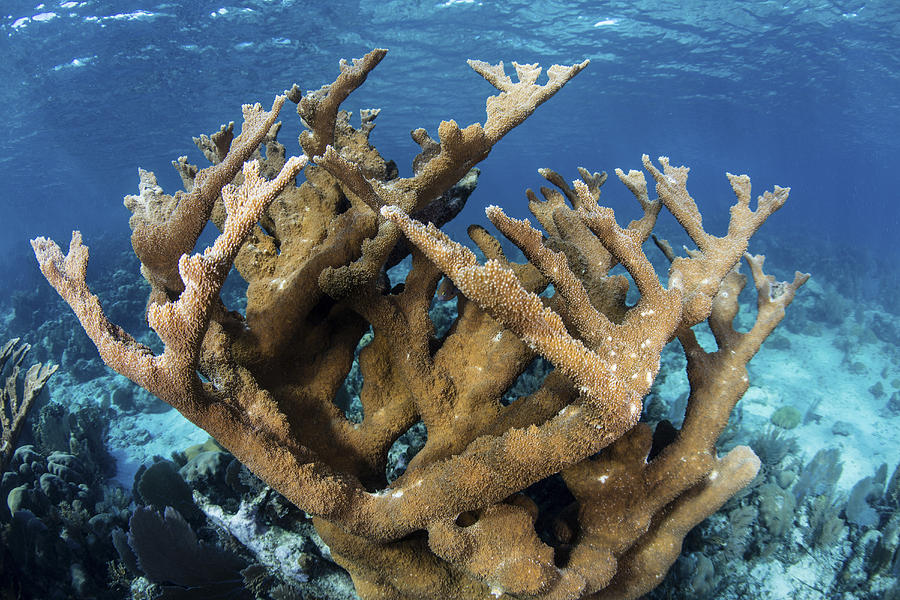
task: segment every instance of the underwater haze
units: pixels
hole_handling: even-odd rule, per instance
[[[825,246],[891,251],[898,217],[893,164],[900,142],[900,69],[897,44],[900,5],[883,2],[403,2],[281,2],[211,3],[69,2],[40,4],[6,1],[2,26],[2,116],[8,132],[2,139],[3,210],[2,243],[18,249],[35,234],[62,237],[79,227],[90,241],[93,232],[127,233],[122,196],[136,192],[137,167],[152,170],[166,183],[178,183],[168,162],[184,154],[197,158],[189,139],[238,118],[241,103],[267,102],[295,82],[305,91],[331,82],[338,60],[358,57],[374,47],[389,48],[389,55],[347,108],[380,107],[375,144],[407,174],[416,148],[407,133],[421,126],[435,135],[439,121],[452,118],[461,124],[484,121],[483,98],[491,88],[467,67],[465,59],[567,65],[590,58],[591,66],[496,150],[484,167],[479,197],[523,200],[523,188],[541,184],[535,169],[549,166],[570,179],[579,164],[593,171],[640,168],[640,154],[665,155],[692,168],[692,187],[710,203],[730,194],[723,172],[748,173],[759,191],[777,185],[792,187],[792,200],[769,226],[780,234],[820,239]],[[481,218],[475,201],[460,222]]]
[[[112,530],[125,530],[139,500],[137,480],[158,457],[208,441],[206,434],[105,367],[68,308],[43,278],[28,240],[45,235],[65,247],[76,229],[92,251],[88,279],[114,319],[137,336],[144,324],[146,289],[132,249],[124,196],[138,193],[138,168],[153,171],[169,195],[184,185],[171,162],[184,155],[201,169],[209,164],[191,140],[241,118],[241,105],[258,102],[268,110],[275,96],[297,84],[304,93],[335,81],[340,63],[384,47],[389,53],[343,105],[357,125],[359,109],[380,108],[371,140],[384,158],[396,161],[401,177],[410,176],[418,147],[409,132],[422,127],[436,140],[439,122],[453,119],[461,126],[485,121],[485,98],[495,91],[466,61],[540,64],[544,69],[589,60],[591,64],[492,149],[466,207],[443,231],[462,242],[470,222],[490,226],[483,209],[498,204],[517,219],[529,216],[526,189],[548,185],[537,170],[550,167],[571,182],[582,168],[609,173],[600,202],[614,208],[620,225],[640,216],[633,197],[612,172],[642,168],[642,154],[691,167],[688,187],[710,232],[724,235],[734,197],[725,172],[751,176],[754,197],[777,186],[790,187],[790,199],[750,241],[750,252],[767,255],[767,271],[790,282],[795,270],[812,274],[782,325],[751,365],[751,388],[741,402],[733,439],[749,445],[764,459],[761,478],[688,536],[681,557],[651,598],[899,599],[900,569],[900,252],[896,238],[900,225],[900,2],[851,0],[426,1],[370,0],[208,2],[98,1],[40,3],[4,0],[0,9],[0,251],[0,342],[17,337],[33,345],[30,360],[58,363],[20,443],[34,446],[35,473],[52,470],[54,447],[35,429],[52,405],[99,411],[100,439],[55,449],[79,458],[86,488],[97,491],[79,524],[106,510],[108,529],[92,529],[98,558],[61,577],[41,577],[41,555],[66,564],[81,552],[6,550],[0,568],[15,574],[21,597],[131,597],[137,579],[153,582],[151,574],[132,571]],[[306,536],[302,553],[313,565],[294,578],[311,585],[293,598],[354,598],[349,578]],[[6,547],[17,542],[11,490],[39,485],[20,474],[4,483],[0,518]],[[300,121],[290,101],[279,115],[288,156],[299,155]],[[75,500],[43,491],[50,504],[26,505],[44,529],[64,526],[48,506]],[[673,400],[663,412],[676,423],[680,379],[659,377],[653,395]],[[659,230],[677,248],[688,241],[671,216],[661,216]],[[279,581],[273,562],[246,545],[238,554]],[[290,598],[288,591],[248,586],[233,597]],[[207,492],[185,475],[190,493]]]

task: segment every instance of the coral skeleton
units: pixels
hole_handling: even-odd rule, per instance
[[[295,85],[268,109],[244,105],[242,130],[236,138],[232,126],[195,140],[214,165],[202,170],[182,158],[175,163],[187,190],[166,196],[152,173],[140,171],[139,195],[127,197],[133,246],[150,289],[146,318],[166,348],[158,355],[108,320],[85,280],[89,251],[75,231],[67,254],[45,237],[31,241],[43,273],[77,315],[107,365],[164,400],[209,433],[266,483],[313,517],[315,526],[364,599],[521,599],[636,598],[658,585],[680,552],[684,535],[754,478],[761,462],[747,446],[718,455],[715,446],[735,404],[749,387],[747,364],[782,318],[807,274],[779,284],[763,271],[763,257],[746,254],[749,238],[787,200],[789,189],[776,187],[758,197],[752,209],[749,177],[727,175],[736,198],[724,237],[709,235],[687,187],[688,169],[643,157],[643,171],[615,172],[636,199],[641,215],[625,227],[598,199],[607,175],[580,169],[581,178],[570,185],[555,171],[540,171],[552,186],[528,195],[530,209],[542,231],[492,205],[486,216],[528,259],[520,265],[504,255],[499,240],[481,226],[468,229],[485,260],[438,229],[451,217],[447,193],[510,132],[589,64],[550,67],[541,85],[539,65],[514,63],[515,82],[501,64],[468,63],[499,92],[487,99],[487,120],[462,128],[453,121],[440,122],[437,141],[419,128],[411,136],[421,147],[410,177],[401,177],[368,141],[378,110],[361,111],[359,128],[339,106],[387,54],[378,48],[360,59],[342,63],[335,82],[303,95]],[[659,371],[662,348],[677,339],[685,350],[690,391],[683,428],[659,449],[650,426],[640,421],[643,403]],[[665,206],[697,247],[681,257],[664,245],[670,265],[665,285],[642,249]],[[395,481],[385,475],[391,445],[420,421],[427,431],[427,440]],[[286,159],[275,119],[289,98],[307,129],[299,138],[304,155]],[[457,311],[448,332],[438,336],[429,312],[443,276],[452,281]],[[746,278],[738,269],[744,257],[757,290],[757,317],[748,332],[732,327]],[[538,356],[554,367],[534,392],[506,403],[502,397]],[[352,367],[361,373],[362,421],[354,423],[335,402]],[[569,491],[567,505],[538,504],[524,490],[557,474]],[[245,312],[230,310],[220,297],[224,280],[233,268],[247,283]],[[391,287],[385,274],[399,253],[412,256],[404,284]],[[211,246],[194,254],[194,245],[208,220],[222,232]],[[702,349],[691,327],[707,322],[716,340],[716,351]],[[610,270],[625,269],[640,295],[635,304],[626,303],[629,279]],[[553,523],[553,536],[538,535],[536,519]],[[652,199],[645,173],[653,179],[656,199]]]

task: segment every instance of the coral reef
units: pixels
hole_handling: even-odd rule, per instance
[[[13,338],[0,347],[0,375],[4,374],[9,364],[9,371],[4,384],[0,391],[0,474],[5,469],[12,456],[29,411],[35,399],[39,396],[50,377],[57,371],[59,365],[37,363],[29,367],[20,383],[19,377],[20,367],[31,346],[27,344],[19,345],[20,338]],[[21,393],[19,389],[21,382]]]
[[[776,455],[771,452],[757,478],[747,487],[727,502],[722,511],[708,519],[688,535],[684,545],[688,550],[677,562],[663,583],[648,595],[649,600],[684,597],[684,590],[691,589],[695,597],[722,600],[771,596],[773,588],[760,583],[763,573],[780,574],[797,583],[797,598],[839,598],[843,600],[876,600],[900,598],[900,521],[900,464],[889,479],[886,464],[877,467],[874,475],[859,480],[846,495],[837,491],[837,482],[843,469],[838,448],[821,449],[805,465],[798,455],[800,451]],[[783,438],[776,436],[759,436],[750,444],[770,444]],[[788,438],[797,450],[796,439]]]
[[[447,194],[502,138],[588,65],[551,66],[546,84],[539,84],[540,66],[515,64],[516,82],[498,65],[470,60],[469,65],[500,92],[487,99],[487,121],[461,128],[453,120],[440,123],[437,141],[420,128],[411,133],[422,149],[405,179],[368,142],[378,111],[362,111],[357,129],[339,104],[363,82],[387,51],[375,50],[342,68],[334,83],[303,95],[296,85],[267,110],[247,104],[240,136],[229,126],[196,142],[214,165],[202,170],[182,159],[175,163],[187,191],[165,195],[150,172],[141,171],[138,196],[127,196],[133,247],[151,289],[145,316],[165,347],[159,355],[111,322],[85,282],[88,251],[75,231],[67,254],[45,237],[31,241],[43,274],[72,307],[106,364],[167,402],[211,435],[262,480],[313,517],[316,528],[363,598],[637,598],[656,586],[679,555],[684,536],[754,478],[761,463],[746,445],[719,456],[715,446],[749,381],[746,365],[781,319],[807,275],[797,273],[792,282],[777,282],[763,271],[763,257],[746,254],[749,238],[787,199],[788,189],[778,187],[759,196],[753,210],[748,176],[727,175],[736,198],[725,237],[709,235],[687,187],[688,169],[642,157],[659,199],[651,200],[644,172],[616,172],[644,213],[623,229],[598,197],[607,175],[584,171],[571,186],[549,169],[541,173],[554,186],[529,195],[529,206],[544,233],[492,206],[488,218],[528,259],[523,265],[508,259],[497,239],[481,226],[468,229],[486,261],[436,228],[459,211],[460,195]],[[690,389],[681,430],[639,423],[643,399],[652,388],[665,344],[677,339],[684,349]],[[678,257],[664,241],[657,242],[671,262],[665,286],[642,249],[664,205],[698,248]],[[304,156],[288,158],[277,138],[279,110],[290,98],[308,130],[299,137]],[[427,437],[395,480],[385,477],[392,445],[421,422]],[[757,292],[757,318],[745,333],[732,326],[747,279],[738,269],[744,256]],[[504,395],[539,355],[553,367],[531,394],[504,402]],[[245,310],[225,306],[220,291],[232,266],[247,283]],[[339,405],[343,383],[357,369],[362,421],[348,419]],[[456,316],[439,338],[429,312],[435,296],[456,296]],[[401,285],[388,284],[386,270],[408,251],[412,266]],[[198,236],[209,220],[222,231],[211,247],[192,255]],[[707,322],[719,348],[705,352],[691,327]],[[631,278],[640,298],[625,302]],[[305,182],[295,186],[295,178],[305,167]],[[437,292],[441,276],[453,282]]]
[[[102,444],[103,426],[99,408],[83,408],[70,413],[63,405],[53,403],[42,407],[40,417],[33,426],[35,445],[27,444],[16,449],[0,484],[0,570],[0,596],[14,598],[39,598],[51,600],[70,598],[120,599],[121,594],[108,588],[107,563],[117,556],[109,540],[113,528],[128,525],[130,498],[125,490],[105,484],[104,475],[111,461]]]

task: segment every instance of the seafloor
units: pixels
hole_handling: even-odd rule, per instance
[[[233,598],[354,598],[349,576],[333,564],[305,515],[272,491],[171,408],[107,369],[67,308],[39,276],[30,276],[1,303],[0,340],[16,336],[34,345],[26,362],[51,361],[61,364],[32,412],[28,430],[3,480],[4,508],[19,510],[19,519],[3,511],[4,572],[15,573],[28,598],[152,596],[154,573],[143,572],[127,548],[142,544],[134,518],[145,519],[144,530],[180,531],[192,553],[214,553],[219,576]],[[900,313],[889,295],[868,292],[857,274],[811,252],[784,248],[770,238],[777,251],[814,275],[788,309],[788,316],[750,365],[751,387],[739,404],[719,445],[750,444],[765,465],[756,481],[686,537],[683,555],[651,598],[792,598],[796,600],[897,598],[900,569],[900,480],[897,449],[900,445]],[[97,271],[111,274],[92,284],[114,320],[154,343],[141,319],[147,291],[129,252],[95,257]],[[663,356],[663,367],[645,404],[645,420],[680,422],[688,389],[680,347],[671,343]],[[390,468],[395,476],[421,442],[421,428],[414,428],[394,445]],[[545,375],[546,364],[539,358],[518,382],[514,392],[525,393]],[[435,301],[433,313],[439,332],[453,314],[455,301]],[[139,506],[161,503],[178,508],[184,519],[148,513]],[[226,305],[240,307],[240,282],[229,280],[225,294]],[[755,308],[747,290],[738,324],[749,325]],[[64,471],[66,484],[52,488],[39,476]],[[360,389],[353,370],[346,383],[350,398]],[[699,339],[712,348],[712,334],[701,331]],[[94,240],[95,249],[109,240]],[[401,264],[392,277],[403,276]]]

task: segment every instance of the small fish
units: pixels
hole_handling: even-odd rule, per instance
[[[436,296],[439,301],[447,301],[451,300],[457,296],[459,292],[458,289],[449,277],[444,276],[440,284],[436,293]]]

